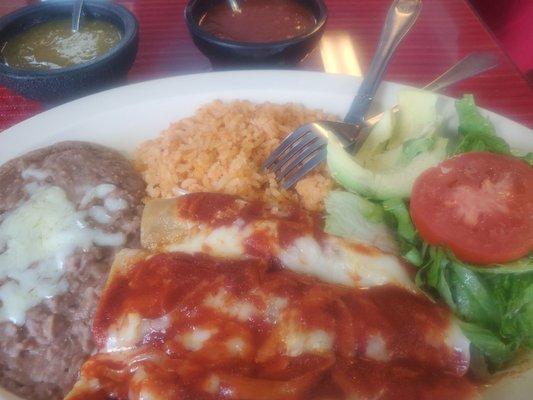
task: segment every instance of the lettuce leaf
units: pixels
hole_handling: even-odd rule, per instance
[[[472,95],[464,95],[462,99],[456,101],[455,105],[459,119],[458,136],[458,140],[455,146],[451,146],[451,154],[454,155],[468,152],[479,151],[484,151],[501,154],[514,156],[523,160],[533,167],[533,153],[521,154],[514,154],[504,139],[496,135],[494,126],[488,117],[483,116],[476,105]]]
[[[416,284],[431,295],[440,297],[462,321],[462,329],[471,342],[473,357],[484,359],[483,366],[489,371],[495,371],[512,359],[521,348],[533,348],[533,254],[508,264],[485,266],[472,265],[458,260],[449,250],[425,243],[420,237],[410,217],[408,202],[398,195],[392,196],[390,191],[382,191],[388,195],[378,196],[382,203],[372,202],[371,213],[365,212],[361,200],[347,199],[329,204],[326,222],[331,232],[347,236],[365,236],[361,231],[361,218],[368,220],[368,215],[378,215],[374,208],[380,206],[384,209],[381,217],[395,233],[402,257],[417,267]],[[466,95],[455,103],[459,121],[457,141],[448,143],[448,150],[451,155],[475,151],[484,151],[508,155],[513,155],[509,146],[503,139],[497,136],[492,122],[479,111],[471,95]],[[415,135],[400,135],[402,129],[396,129],[394,137],[391,133],[380,146],[394,144],[394,165],[399,167],[412,164],[416,159],[429,152],[440,138],[436,134],[424,135],[420,126]],[[389,159],[375,154],[367,160],[375,163],[375,168],[390,164]],[[411,102],[410,109],[416,117],[416,110],[427,108],[424,104]],[[524,160],[533,166],[533,153],[519,155]],[[389,179],[385,184],[394,186],[395,182]],[[359,177],[350,174],[354,181],[360,181]],[[357,191],[367,197],[367,192]],[[410,125],[406,125],[405,130],[409,131]],[[350,213],[350,209],[359,211]]]
[[[388,221],[392,221],[394,229],[400,237],[401,241],[412,246],[416,246],[416,244],[420,242],[417,232],[412,222],[406,203],[401,198],[394,198],[384,201],[382,204],[385,211],[393,218]]]
[[[495,334],[490,330],[482,327],[476,324],[461,322],[460,327],[464,334],[471,342],[476,351],[477,351],[484,355],[490,355],[490,362],[495,368],[499,368],[509,361],[514,357],[516,350],[516,346],[513,342],[509,344],[504,342]]]
[[[436,137],[433,135],[429,135],[407,140],[403,143],[402,147],[402,151],[400,159],[400,165],[405,166],[409,165],[416,157],[422,153],[430,151],[434,146],[436,142]]]
[[[531,166],[533,166],[533,152],[530,152],[526,154],[523,156],[519,158],[521,158]]]
[[[386,214],[386,221],[396,234],[400,247],[400,251],[403,257],[412,264],[416,266],[421,267],[424,261],[425,255],[428,249],[427,245],[421,241],[411,219],[408,208],[404,200],[398,198],[386,200],[381,204]]]
[[[388,252],[397,252],[398,248],[395,240],[384,221],[384,212],[381,206],[352,193],[340,191],[331,191],[325,201],[326,210],[325,231],[328,233],[368,243]]]
[[[475,103],[472,95],[464,95],[463,98],[456,102],[456,109],[459,119],[459,125],[458,130],[459,136],[459,140],[454,151],[454,154],[476,151],[485,151],[509,155],[511,154],[509,145],[500,137],[496,136],[494,126],[490,120],[481,114]]]
[[[383,203],[385,219],[396,234],[402,256],[407,260],[419,268],[416,277],[416,284],[429,293],[440,297],[463,322],[463,331],[477,351],[484,356],[491,371],[501,368],[505,363],[512,359],[520,347],[533,349],[533,256],[531,255],[513,263],[483,267],[465,263],[459,260],[448,250],[422,242],[410,217],[407,203],[401,199],[389,199]]]

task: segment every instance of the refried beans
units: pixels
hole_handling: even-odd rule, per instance
[[[139,228],[145,185],[140,175],[134,171],[128,160],[117,152],[98,145],[82,142],[64,142],[31,152],[0,166],[0,269],[3,278],[0,282],[0,296],[4,295],[3,286],[14,281],[19,292],[24,289],[23,279],[25,271],[5,262],[10,256],[11,247],[20,247],[26,238],[10,237],[9,232],[26,232],[10,229],[31,216],[17,214],[17,210],[29,207],[47,195],[60,194],[72,210],[73,221],[79,222],[78,242],[84,244],[80,247],[72,247],[61,262],[62,273],[57,282],[62,289],[52,296],[26,302],[27,310],[9,309],[8,304],[0,303],[0,385],[18,395],[33,400],[62,398],[71,388],[76,379],[81,364],[93,352],[94,346],[91,333],[92,317],[115,252],[123,246],[137,247],[139,243]],[[32,270],[46,267],[28,258]],[[43,209],[41,215],[65,212],[65,210],[49,210]],[[30,236],[35,232],[26,230]],[[40,221],[39,214],[33,217]],[[43,241],[50,239],[43,235]]]

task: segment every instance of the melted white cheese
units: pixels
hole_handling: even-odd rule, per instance
[[[343,239],[335,237],[329,237],[325,239],[325,243],[320,244],[312,236],[303,236],[295,240],[288,249],[281,250],[279,257],[282,263],[288,268],[298,273],[310,274],[326,282],[346,285],[354,287],[368,287],[392,284],[404,287],[412,291],[416,291],[416,287],[396,257],[385,254],[376,250],[376,254],[369,254],[350,247],[348,242]]]
[[[469,339],[465,336],[460,327],[458,321],[453,316],[450,321],[450,324],[445,334],[444,339],[445,344],[450,348],[454,350],[455,354],[459,356],[463,362],[461,368],[458,372],[461,374],[465,374],[467,372],[470,361],[470,343]]]
[[[381,361],[389,361],[389,355],[387,351],[386,344],[382,337],[379,335],[372,335],[368,337],[365,352],[366,357],[374,360]]]
[[[226,347],[229,352],[234,355],[240,356],[244,355],[247,351],[248,347],[248,343],[243,339],[240,337],[232,337],[226,341]]]
[[[124,209],[127,207],[127,203],[124,199],[120,198],[110,197],[106,197],[104,200],[104,207],[111,212],[116,212]]]
[[[282,250],[279,257],[283,265],[295,272],[300,273],[313,275],[326,282],[334,283],[352,286],[353,282],[349,273],[349,266],[342,254],[335,249],[331,249],[330,254],[327,254],[317,241],[312,236],[304,236],[295,240],[293,244],[287,249]]]
[[[278,297],[270,297],[266,302],[266,308],[265,313],[266,317],[266,321],[272,324],[278,323],[281,319],[283,311],[287,306],[288,302],[286,298]]]
[[[109,215],[107,211],[104,207],[98,206],[92,206],[88,211],[89,216],[99,223],[104,224],[110,223],[113,219],[111,215]]]
[[[138,343],[142,341],[144,337],[154,332],[160,332],[165,333],[171,322],[171,316],[167,314],[155,319],[149,319],[143,318],[137,313],[128,313],[116,321],[108,328],[105,352],[119,352],[133,349]]]
[[[138,396],[136,397],[129,397],[134,399],[136,398],[139,400],[167,400],[168,398],[163,396],[159,393],[156,393],[153,388],[146,385],[142,385]]]
[[[149,333],[154,332],[161,332],[165,333],[168,328],[170,327],[172,318],[170,314],[166,314],[156,319],[143,319],[142,322],[143,336]]]
[[[257,311],[255,307],[252,303],[245,301],[241,301],[229,296],[228,292],[224,290],[219,290],[215,295],[211,295],[206,298],[203,303],[206,306],[219,312],[230,316],[242,321],[246,321],[252,318]]]
[[[121,318],[109,327],[106,345],[106,352],[112,352],[123,351],[132,349],[142,336],[142,317],[137,313],[129,313],[121,317]]]
[[[452,318],[450,322],[450,325],[445,335],[445,343],[456,351],[461,354],[465,354],[469,355],[469,351],[470,341],[466,337],[462,331],[457,320]]]
[[[324,353],[332,350],[334,338],[331,334],[323,330],[317,329],[308,331],[304,331],[295,327],[289,330],[283,337],[283,341],[286,347],[285,352],[290,357],[296,357],[306,353]]]
[[[180,336],[180,340],[183,345],[187,350],[192,351],[197,351],[201,350],[206,342],[216,333],[217,333],[217,329],[206,329],[195,327],[190,331]]]
[[[91,233],[93,235],[92,239],[93,243],[99,246],[103,246],[116,247],[123,245],[125,241],[125,235],[121,232],[110,233],[97,229],[93,229]]]
[[[215,374],[212,374],[204,381],[203,388],[205,391],[214,395],[219,393],[220,389],[220,380],[219,376]]]
[[[65,261],[77,249],[89,249],[93,243],[104,246],[118,246],[123,244],[125,239],[122,233],[107,233],[100,230],[89,228],[85,220],[86,213],[77,211],[60,187],[46,187],[34,192],[29,199],[7,214],[0,224],[0,281],[5,281],[0,287],[0,321],[10,321],[18,325],[24,325],[26,312],[44,300],[64,292],[68,287],[63,278]]]
[[[23,179],[28,179],[32,178],[37,180],[40,181],[45,180],[49,175],[49,173],[45,171],[37,169],[32,168],[28,168],[24,170],[23,170],[21,174],[21,175]]]
[[[327,236],[320,244],[312,235],[304,234],[298,238],[287,248],[283,248],[278,244],[277,233],[277,225],[275,221],[258,221],[248,224],[241,220],[237,220],[232,225],[217,227],[213,229],[207,226],[198,225],[200,231],[184,238],[178,243],[166,245],[164,250],[191,253],[201,252],[220,257],[246,257],[245,242],[254,232],[261,231],[268,235],[273,256],[278,257],[284,266],[295,272],[314,276],[326,282],[345,285],[353,287],[369,287],[390,284],[401,286],[413,292],[417,290],[406,270],[397,257],[383,252],[376,248],[366,251],[357,249],[357,243],[335,236]]]
[[[224,257],[239,257],[243,256],[245,252],[243,242],[251,233],[248,228],[242,228],[237,220],[233,225],[218,227],[210,231],[207,229],[201,233],[189,236],[179,243],[169,245],[167,248],[168,251],[180,251],[189,253],[204,252],[215,256]]]
[[[85,193],[80,203],[80,208],[86,207],[92,200],[96,198],[100,199],[104,199],[114,191],[115,191],[116,187],[115,185],[107,183],[103,183],[96,186],[85,189]]]
[[[24,186],[25,191],[31,195],[38,191],[42,186],[37,182],[30,182]]]

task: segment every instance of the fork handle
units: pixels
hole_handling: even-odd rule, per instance
[[[355,124],[362,123],[377,90],[390,59],[401,41],[413,25],[419,15],[421,7],[421,0],[395,0],[388,12],[387,16],[378,44],[376,51],[369,68],[360,86],[356,96],[344,120],[346,122]]]
[[[499,58],[496,53],[488,52],[479,51],[470,53],[434,80],[421,89],[432,91],[438,91],[458,82],[477,75],[497,66],[499,62]],[[365,119],[365,126],[370,128],[380,120],[384,113],[382,112]],[[393,112],[397,112],[400,108],[396,104],[392,109]]]
[[[479,74],[497,65],[499,61],[499,57],[496,53],[480,51],[476,51],[469,54],[430,83],[423,87],[424,90],[434,91],[438,91],[460,81]]]

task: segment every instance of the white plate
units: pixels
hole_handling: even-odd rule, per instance
[[[349,76],[297,71],[232,71],[182,76],[140,83],[104,92],[80,99],[45,112],[16,125],[0,134],[0,164],[27,151],[60,141],[71,139],[97,142],[117,149],[129,155],[141,141],[155,137],[173,121],[190,115],[201,105],[216,99],[245,99],[258,102],[269,101],[278,103],[289,102],[301,103],[309,107],[319,108],[341,116],[346,112],[360,80]],[[507,398],[516,400],[529,399],[533,390],[533,368],[527,373],[503,380],[486,393],[482,398],[492,400]],[[533,152],[533,131],[519,124],[496,114],[487,112],[494,123],[498,132],[514,148]],[[384,82],[377,97],[377,107],[392,106],[395,101],[395,94],[402,85]],[[0,389],[0,399],[13,400],[17,398]]]

